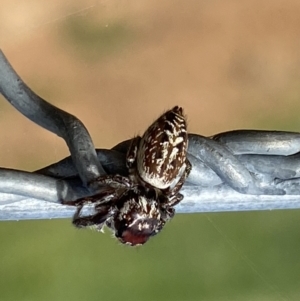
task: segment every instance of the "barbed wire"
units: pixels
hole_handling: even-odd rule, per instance
[[[176,207],[176,211],[181,213],[200,212],[287,209],[300,208],[300,134],[291,132],[242,130],[237,130],[218,134],[209,138],[195,134],[189,134],[188,157],[192,165],[192,171],[181,191],[185,199]],[[9,63],[4,54],[0,50],[0,92],[18,111],[37,124],[63,138],[66,142],[70,150],[71,156],[34,172],[30,172],[0,168],[0,220],[40,219],[47,218],[60,218],[71,217],[74,213],[74,207],[60,205],[62,201],[69,201],[94,194],[100,187],[95,186],[94,182],[99,176],[107,174],[116,174],[127,175],[127,170],[125,162],[126,152],[131,140],[123,141],[111,149],[96,149],[86,128],[78,118],[50,104],[34,93],[20,78]],[[87,207],[87,211],[92,209]]]

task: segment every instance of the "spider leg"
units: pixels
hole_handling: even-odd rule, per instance
[[[102,203],[109,201],[111,197],[115,197],[115,189],[108,189],[104,191],[91,196],[80,198],[74,201],[69,201],[63,200],[61,203],[64,205],[74,206],[79,207],[83,207],[85,204]]]
[[[168,199],[167,204],[167,205],[171,207],[176,205],[180,203],[183,199],[183,195],[179,193],[175,194],[177,195],[174,195]]]
[[[174,198],[172,197],[178,195],[178,197],[176,197],[181,199],[175,204],[178,204],[183,198],[183,197],[179,192],[185,182],[191,171],[192,167],[192,166],[188,159],[187,158],[185,162],[186,166],[186,167],[179,180],[172,190],[171,188],[169,191],[166,191],[166,194],[169,195],[170,199]]]
[[[166,196],[165,200],[162,200],[162,202],[163,206],[172,207],[180,203],[183,199],[183,195],[180,193],[179,192],[183,185],[191,170],[192,166],[188,159],[186,159],[185,164],[186,162],[186,167],[179,180],[173,189],[168,188],[168,189],[164,191],[164,192]],[[170,218],[171,217],[175,214],[173,213],[174,214],[170,214]]]
[[[162,219],[166,222],[170,220],[170,219],[174,217],[175,213],[175,209],[172,207],[174,206],[178,203],[173,199],[174,203],[167,203],[162,205],[161,207]]]
[[[138,148],[139,144],[141,140],[141,138],[142,137],[138,136],[134,138],[133,138],[127,152],[126,159],[126,163],[127,167],[129,170],[134,168],[136,164],[136,160]]]
[[[96,212],[94,215],[84,216],[81,217],[80,214],[82,207],[78,207],[74,216],[73,219],[72,223],[78,228],[91,227],[97,230],[97,231],[101,231],[102,227],[106,220],[112,216],[113,216],[114,212],[115,211],[111,210],[111,206],[104,206],[101,211]]]
[[[101,185],[107,185],[113,188],[128,188],[132,186],[132,183],[128,177],[121,176],[121,175],[116,174],[114,175],[106,175],[99,177],[94,181],[98,182]]]
[[[98,231],[102,231],[103,226],[106,221],[116,213],[116,210],[114,206],[114,202],[119,199],[122,194],[127,190],[125,189],[115,189],[111,188],[92,196],[79,199],[74,202],[64,202],[64,204],[70,204],[77,207],[75,214],[74,214],[72,223],[78,228],[90,227]],[[81,215],[82,210],[86,204],[94,204],[94,208],[95,214],[84,216]]]

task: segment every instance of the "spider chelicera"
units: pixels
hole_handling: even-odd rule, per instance
[[[97,194],[89,197],[85,197],[72,202],[64,202],[64,204],[77,206],[77,210],[73,218],[73,224],[77,227],[91,227],[101,232],[105,225],[111,229],[120,242],[133,246],[144,244],[150,237],[160,232],[166,222],[174,216],[175,211],[174,206],[184,198],[179,192],[191,170],[191,165],[186,156],[188,143],[188,137],[186,127],[186,121],[182,108],[176,106],[159,117],[146,131],[142,137],[138,136],[134,138],[127,152],[126,160],[128,171],[128,177],[117,175],[107,175],[99,177],[96,181],[105,188]],[[81,216],[82,207],[87,204],[94,204],[95,215]]]

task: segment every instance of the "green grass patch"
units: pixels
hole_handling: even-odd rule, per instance
[[[75,300],[158,300],[206,300],[210,301],[229,300],[282,300],[277,296],[282,295],[287,299],[299,292],[299,263],[300,237],[298,228],[300,213],[298,209],[285,211],[224,213],[214,214],[177,214],[161,233],[149,241],[144,247],[132,248],[122,245],[112,238],[109,231],[103,234],[92,231],[75,229],[69,220],[6,222],[0,222],[0,235],[1,239],[0,254],[1,275],[0,280],[1,300]]]

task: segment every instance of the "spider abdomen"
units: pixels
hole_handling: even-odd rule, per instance
[[[155,121],[147,130],[142,137],[139,145],[137,157],[137,170],[142,180],[156,188],[165,189],[173,185],[185,166],[188,141],[185,116],[183,114],[183,109],[177,106],[166,112]]]

